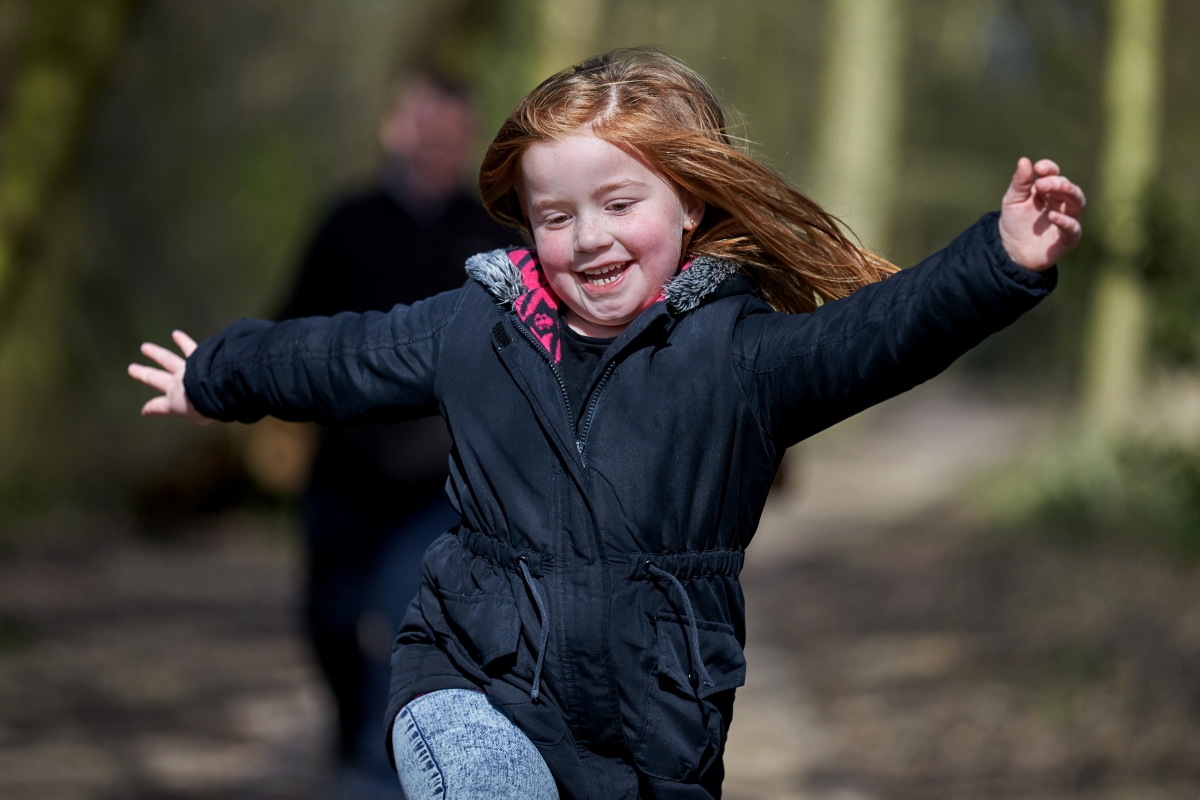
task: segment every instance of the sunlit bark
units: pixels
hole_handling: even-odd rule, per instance
[[[827,209],[848,224],[868,248],[886,248],[899,168],[902,113],[904,102],[904,37],[901,3],[897,0],[830,0],[823,92],[815,157],[816,193]]]
[[[1096,235],[1100,236],[1108,255],[1098,282],[1087,336],[1085,356],[1084,412],[1090,425],[1110,432],[1128,419],[1136,401],[1145,346],[1147,305],[1145,292],[1133,270],[1136,257],[1145,248],[1144,205],[1146,190],[1158,170],[1160,155],[1163,0],[1111,0],[1110,36],[1106,80],[1105,136],[1100,158]]]
[[[605,0],[543,0],[540,4],[539,35],[539,53],[534,62],[533,84],[535,85],[556,72],[594,54],[605,10]]]

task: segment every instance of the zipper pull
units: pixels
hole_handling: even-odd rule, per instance
[[[583,441],[580,439],[576,439],[576,445],[578,453],[582,455],[584,447]]]

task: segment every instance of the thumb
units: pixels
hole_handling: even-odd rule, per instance
[[[1032,194],[1036,175],[1032,163],[1029,158],[1021,157],[1018,162],[1012,180],[1004,198],[1004,202],[1022,202],[1028,199]]]

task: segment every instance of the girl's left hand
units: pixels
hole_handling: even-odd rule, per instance
[[[1003,199],[999,227],[1002,244],[1012,260],[1029,269],[1041,272],[1052,266],[1079,243],[1082,232],[1080,218],[1087,201],[1082,190],[1061,174],[1058,165],[1051,160],[1043,159],[1034,164],[1023,156],[1019,161],[1011,183]]]
[[[171,336],[183,354],[183,358],[167,349],[153,343],[144,343],[141,348],[142,354],[158,363],[164,369],[159,369],[135,363],[128,366],[128,374],[135,379],[163,393],[145,403],[141,412],[143,416],[175,416],[182,417],[200,425],[205,425],[213,421],[198,412],[188,398],[184,384],[186,369],[186,360],[197,348],[196,342],[184,332],[177,330]]]

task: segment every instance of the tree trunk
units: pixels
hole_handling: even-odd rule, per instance
[[[868,248],[877,249],[886,246],[899,169],[900,145],[904,90],[903,71],[904,52],[902,14],[900,0],[829,0],[827,50],[815,159],[816,193],[828,210],[848,224]]]
[[[1106,80],[1106,127],[1099,168],[1098,231],[1107,254],[1098,282],[1086,339],[1083,410],[1088,425],[1110,434],[1129,418],[1136,401],[1145,346],[1147,300],[1135,270],[1136,260],[1145,247],[1144,210],[1145,192],[1157,173],[1160,155],[1162,64],[1161,48],[1163,0],[1111,0],[1110,36]]]
[[[2,7],[4,50],[15,51],[15,67],[5,87],[4,137],[0,144],[0,323],[17,290],[25,252],[50,201],[51,196],[77,152],[83,122],[97,86],[124,37],[125,23],[133,3],[129,0],[96,0],[81,7],[68,0],[37,0],[24,3],[8,0]]]
[[[533,61],[535,71],[531,87],[535,86],[551,75],[592,55],[597,42],[605,10],[605,0],[542,0],[540,5],[539,56]]]

